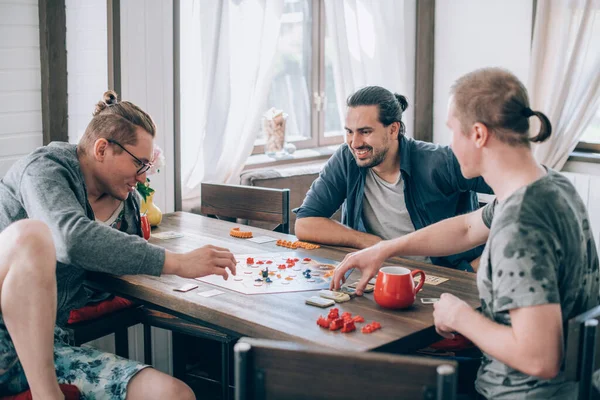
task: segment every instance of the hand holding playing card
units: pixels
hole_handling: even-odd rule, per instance
[[[450,339],[454,338],[454,333],[456,330],[456,322],[462,313],[471,309],[468,304],[454,295],[447,293],[443,293],[440,297],[439,301],[433,304],[434,310],[433,314],[436,331],[442,336]]]
[[[348,254],[340,264],[336,268],[330,286],[330,290],[339,290],[341,285],[345,282],[345,275],[347,271],[353,268],[361,270],[362,276],[356,287],[356,294],[361,296],[369,280],[374,277],[381,267],[386,258],[387,258],[382,250],[381,243],[374,246],[361,250],[357,252]]]

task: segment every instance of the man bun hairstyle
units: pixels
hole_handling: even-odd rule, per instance
[[[93,146],[96,141],[101,138],[114,140],[123,145],[133,145],[137,144],[137,139],[136,132],[139,127],[147,132],[154,138],[156,134],[156,126],[151,117],[144,111],[136,105],[128,101],[119,101],[116,92],[110,90],[104,93],[102,100],[97,103],[92,114],[93,118],[88,125],[84,134],[79,142],[78,147],[84,153]],[[120,148],[116,147],[115,152],[122,152]]]
[[[523,146],[530,147],[530,142],[543,142],[551,135],[552,129],[551,124],[546,115],[539,111],[531,111],[526,88],[515,75],[505,69],[497,68],[483,68],[464,75],[455,82],[451,89],[457,118],[459,119],[463,133],[468,133],[473,125],[478,122],[483,124],[494,133],[499,140],[512,146]],[[529,138],[529,119],[533,115],[540,119],[541,124],[539,133],[535,137]]]
[[[402,114],[408,107],[408,102],[405,96],[392,92],[380,86],[368,86],[358,90],[347,99],[347,107],[369,106],[374,105],[378,106],[379,112],[379,121],[386,127],[395,122],[399,122],[400,126],[399,135],[404,135],[406,130],[405,126],[402,120]]]

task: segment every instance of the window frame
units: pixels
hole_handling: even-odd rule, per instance
[[[322,100],[320,108],[318,105],[319,96],[323,97],[325,90],[325,36],[326,32],[325,17],[325,7],[324,0],[311,0],[312,19],[311,40],[311,54],[310,87],[310,93],[312,97],[310,100],[311,108],[311,135],[308,139],[291,142],[299,149],[322,147],[344,143],[344,135],[327,137],[325,135],[325,115],[324,100]],[[264,140],[256,141],[252,154],[260,154],[264,153]]]

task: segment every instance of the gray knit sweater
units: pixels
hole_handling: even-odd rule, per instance
[[[15,163],[0,182],[0,232],[15,221],[30,218],[41,220],[50,227],[57,252],[57,280],[58,288],[57,325],[65,326],[71,309],[82,307],[89,299],[83,287],[86,271],[99,271],[118,275],[133,274],[147,274],[157,276],[161,274],[165,258],[165,250],[150,244],[138,236],[129,234],[95,222],[94,214],[87,198],[86,187],[74,144],[54,142],[33,152]],[[129,224],[135,224],[135,217],[129,212]],[[127,204],[132,205],[133,199],[128,199]]]

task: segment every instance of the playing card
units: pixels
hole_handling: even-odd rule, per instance
[[[198,285],[193,284],[189,283],[190,284],[185,284],[182,286],[178,288],[175,288],[173,289],[174,291],[185,292],[198,288]]]
[[[156,238],[162,240],[166,240],[180,238],[185,236],[183,234],[172,231],[164,231],[166,232],[161,232],[153,234],[152,235],[153,238]]]
[[[254,237],[247,239],[249,241],[261,244],[273,241],[275,241],[278,239],[268,236],[257,236],[255,237]]]
[[[426,275],[425,282],[425,284],[433,285],[436,286],[449,280],[450,279],[430,275]],[[420,280],[420,275],[418,275],[414,277],[414,282],[419,282]]]
[[[439,298],[421,298],[421,302],[424,304],[431,304],[435,303],[439,301]]]
[[[308,305],[316,306],[317,307],[324,308],[329,307],[335,304],[335,301],[330,299],[323,298],[315,296],[306,299],[305,302]]]
[[[225,292],[215,289],[207,291],[198,293],[198,295],[205,297],[211,297],[222,294]]]

